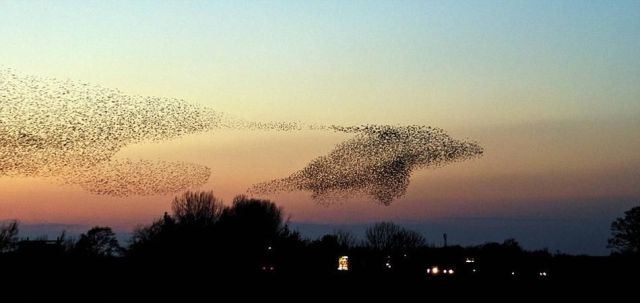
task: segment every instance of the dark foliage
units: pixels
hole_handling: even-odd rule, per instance
[[[74,248],[75,252],[83,256],[100,257],[112,257],[120,255],[123,250],[119,244],[115,234],[110,227],[103,227],[97,226],[92,228],[86,233],[81,235]]]
[[[421,234],[389,222],[374,223],[366,232],[366,238],[360,244],[349,232],[337,231],[314,240],[306,240],[288,226],[282,209],[270,201],[239,196],[227,207],[210,192],[189,192],[173,200],[171,213],[166,213],[151,224],[136,229],[130,246],[124,251],[119,245],[112,230],[107,227],[95,227],[85,233],[74,244],[63,235],[54,240],[18,240],[16,222],[3,225],[0,233],[4,249],[0,256],[0,285],[11,291],[0,298],[14,301],[40,299],[48,300],[57,299],[92,301],[203,301],[214,300],[222,293],[239,298],[258,295],[264,298],[299,298],[292,293],[297,290],[312,294],[323,294],[333,297],[346,294],[377,298],[386,293],[401,301],[398,296],[476,295],[483,292],[504,293],[508,291],[535,293],[546,290],[622,289],[622,284],[639,279],[640,261],[636,256],[615,255],[608,257],[553,255],[546,251],[526,251],[514,239],[468,247],[452,245],[445,247],[429,246]],[[338,259],[348,257],[348,271],[338,271]],[[440,270],[438,275],[428,274],[427,270],[436,267]],[[59,291],[73,287],[73,292]],[[443,274],[445,269],[456,273]]]
[[[609,247],[620,253],[640,255],[640,206],[626,211],[624,217],[616,219],[611,225],[612,237],[608,240]]]

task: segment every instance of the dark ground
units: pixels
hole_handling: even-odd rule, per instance
[[[236,267],[234,263],[241,260],[219,260],[222,264],[172,260],[137,261],[125,258],[79,259],[61,255],[44,257],[4,256],[0,257],[2,302],[25,301],[50,301],[55,300],[93,302],[109,302],[163,300],[190,301],[226,301],[226,297],[243,298],[253,297],[286,299],[339,298],[417,298],[468,298],[521,299],[537,297],[551,299],[561,295],[575,297],[597,294],[612,297],[634,294],[639,281],[640,263],[637,258],[555,256],[541,262],[533,257],[521,259],[521,263],[500,262],[476,260],[474,264],[448,263],[456,267],[456,275],[430,277],[421,269],[426,268],[425,260],[394,261],[398,269],[388,269],[354,266],[349,272],[339,272],[333,268],[314,267],[314,260],[303,258],[291,266],[282,266],[282,271],[266,272],[249,270],[241,264]],[[509,268],[519,268],[516,276],[510,276]],[[545,277],[540,276],[541,267],[549,274]],[[476,274],[467,270],[473,267],[477,269]]]

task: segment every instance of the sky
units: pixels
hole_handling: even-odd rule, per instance
[[[130,94],[179,98],[253,121],[299,121],[307,123],[429,125],[445,129],[456,138],[476,140],[486,149],[483,157],[438,168],[415,171],[406,196],[386,207],[364,198],[320,206],[305,192],[267,196],[283,207],[297,225],[310,234],[341,228],[359,230],[368,223],[388,219],[419,230],[433,243],[440,243],[442,233],[448,232],[450,243],[473,244],[515,236],[525,247],[557,249],[573,253],[605,254],[610,221],[640,202],[640,63],[640,1],[55,1],[0,1],[0,65],[25,74],[89,82]],[[344,134],[309,131],[290,133],[263,131],[221,130],[160,142],[135,144],[122,150],[117,157],[195,162],[212,168],[212,176],[203,189],[211,189],[227,202],[255,183],[289,175],[350,137]],[[0,177],[0,219],[19,219],[27,226],[72,226],[109,225],[123,232],[150,222],[169,209],[172,195],[119,198],[89,194],[72,185],[60,185],[47,179]]]

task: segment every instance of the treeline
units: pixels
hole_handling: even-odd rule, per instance
[[[355,250],[361,250],[386,256],[412,254],[419,250],[436,248],[428,244],[423,235],[390,222],[375,223],[366,230],[364,239],[358,239],[351,233],[339,230],[315,240],[304,239],[299,232],[291,230],[282,209],[269,200],[255,199],[237,195],[230,206],[226,206],[211,192],[187,192],[172,201],[172,213],[166,213],[150,225],[136,228],[128,246],[121,245],[110,227],[97,226],[80,235],[79,239],[69,238],[64,232],[54,240],[41,239],[27,240],[18,238],[19,224],[15,221],[3,224],[0,229],[0,253],[8,255],[33,254],[38,247],[55,247],[55,249],[46,249],[42,253],[55,252],[81,258],[126,258],[142,262],[160,261],[169,262],[183,256],[190,256],[179,262],[197,262],[201,265],[224,267],[231,263],[234,271],[246,271],[261,270],[263,264],[279,265],[278,272],[286,269],[279,267],[295,256],[287,256],[283,254],[300,254],[304,250],[330,252],[332,269],[337,258]],[[513,238],[501,243],[491,243],[466,249],[475,254],[489,249],[494,253],[498,250],[520,253],[525,252]],[[534,254],[550,256],[547,251],[539,251]]]
[[[212,283],[277,287],[284,285],[332,285],[402,287],[409,285],[420,287],[442,283],[479,286],[498,281],[506,283],[549,283],[573,281],[590,282],[600,275],[623,278],[638,275],[638,259],[634,256],[597,257],[554,255],[545,250],[525,251],[514,239],[468,247],[436,247],[429,245],[423,235],[390,222],[377,223],[368,228],[363,239],[341,230],[313,240],[303,238],[297,231],[291,230],[282,208],[270,201],[239,196],[227,207],[210,192],[187,192],[173,199],[170,213],[166,213],[151,224],[136,229],[129,245],[121,245],[110,227],[96,226],[74,240],[63,234],[54,240],[22,240],[18,238],[19,224],[13,221],[0,227],[0,284],[13,291],[8,297],[45,297],[65,286],[72,286],[84,295],[99,293],[101,298],[114,298],[123,293],[132,292],[143,296],[195,289],[202,291]],[[437,267],[441,272],[432,272]],[[37,292],[29,291],[35,287]]]

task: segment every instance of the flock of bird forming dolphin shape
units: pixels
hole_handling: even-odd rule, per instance
[[[441,129],[425,126],[363,125],[359,126],[315,125],[293,122],[255,122],[239,119],[204,106],[178,99],[131,95],[116,90],[79,82],[24,75],[7,68],[0,70],[0,177],[49,177],[65,184],[76,185],[93,194],[120,196],[166,194],[196,188],[205,184],[211,175],[210,167],[193,163],[124,159],[115,157],[119,151],[131,144],[167,140],[190,134],[225,129],[290,131],[310,130],[340,132],[354,135],[350,139],[337,145],[329,154],[314,159],[305,167],[287,177],[256,184],[248,189],[249,193],[259,195],[296,191],[309,191],[317,202],[329,202],[357,196],[365,196],[386,205],[405,194],[412,174],[417,169],[436,167],[480,156],[484,150],[476,142],[454,139]]]

